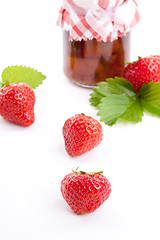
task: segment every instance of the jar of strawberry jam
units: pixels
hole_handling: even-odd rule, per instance
[[[122,77],[124,68],[125,61],[129,62],[130,54],[130,33],[127,33],[127,35],[117,39],[113,41],[108,41],[106,42],[102,41],[98,42],[96,39],[84,41],[83,39],[80,41],[68,41],[69,35],[67,31],[63,31],[63,60],[64,72],[66,76],[74,82],[80,85],[89,87],[96,86],[98,82],[104,81],[107,78],[117,76]]]
[[[65,75],[75,83],[82,86],[89,87],[94,87],[100,82],[108,78],[117,76],[122,77],[125,64],[125,61],[129,62],[130,56],[130,30],[139,20],[139,15],[137,9],[137,3],[133,0],[88,0],[87,2],[83,0],[63,0],[63,7],[60,9],[59,16],[57,23],[63,28],[63,67]]]

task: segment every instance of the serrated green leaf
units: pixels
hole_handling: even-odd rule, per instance
[[[159,117],[160,117],[160,84],[159,82],[155,83],[151,82],[147,84],[145,84],[143,85],[139,92],[139,97],[142,105],[144,109],[150,113]]]
[[[10,83],[16,83],[23,82],[27,84],[33,88],[34,89],[40,85],[46,77],[46,76],[36,70],[32,69],[29,67],[23,66],[25,67],[19,66],[13,66],[5,68],[3,72],[2,73],[2,81],[4,84],[7,80]]]
[[[139,100],[137,99],[134,103],[130,105],[128,109],[122,114],[121,119],[124,120],[132,122],[137,123],[141,121],[142,121],[143,113],[143,109]]]
[[[109,86],[107,82],[102,82],[98,84],[98,87],[96,87],[93,89],[93,93],[90,94],[91,98],[90,97],[90,102],[92,106],[97,107],[103,97],[107,96],[108,92],[109,94],[108,90],[108,86]]]
[[[150,92],[150,88],[152,87],[154,83],[152,81],[147,84],[142,84],[144,85],[140,88],[138,96],[140,97],[138,98],[143,98],[144,96],[145,95]]]
[[[128,96],[132,97],[136,96],[136,93],[133,87],[130,82],[129,82],[122,78],[116,77],[114,79],[112,78],[107,79],[108,84],[109,82],[108,91],[110,91],[110,93],[115,94],[124,94]]]
[[[110,126],[114,125],[118,119],[129,120],[127,121],[136,122],[141,121],[143,114],[143,112],[140,104],[137,98],[130,97],[126,95],[123,94],[119,95],[115,94],[111,94],[106,97],[103,98],[101,102],[98,106],[99,110],[98,115],[101,116],[100,120],[102,121],[106,124]],[[136,110],[135,108],[136,106]],[[138,108],[138,112],[137,110]]]
[[[93,93],[91,95],[90,101],[92,106],[97,107],[99,110],[98,115],[101,116],[101,121],[106,122],[104,123],[110,126],[111,126],[116,123],[117,120],[120,119],[129,121],[134,122],[138,122],[142,120],[143,113],[141,105],[137,97],[137,95],[130,82],[128,82],[124,79],[122,78],[116,77],[114,78],[115,79],[111,78],[106,79],[106,82],[103,82],[99,83],[97,88],[93,89]]]
[[[91,98],[90,97],[90,102],[92,106],[97,107],[100,103],[102,98],[107,96],[109,94],[118,94],[116,95],[124,94],[131,97],[136,97],[136,93],[133,88],[133,87],[130,82],[128,82],[122,78],[117,77],[113,78],[110,78],[106,79],[106,82],[102,82],[97,85],[99,86],[93,89],[93,93],[90,94]]]
[[[93,93],[89,95],[91,96],[90,100],[90,104],[95,107],[97,107],[100,102],[101,102],[102,96],[96,93]]]

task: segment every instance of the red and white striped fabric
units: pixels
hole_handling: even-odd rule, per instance
[[[112,41],[118,38],[123,36],[139,21],[140,17],[137,8],[137,4],[135,0],[63,0],[63,7],[60,9],[58,17],[57,24],[65,30],[69,31],[69,40],[85,40],[90,39],[90,40],[94,38],[98,41],[108,41],[108,40]]]

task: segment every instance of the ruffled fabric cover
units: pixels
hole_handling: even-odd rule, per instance
[[[63,0],[63,5],[60,10],[58,15],[57,24],[65,30],[69,32],[69,40],[75,40],[77,41],[90,39],[90,40],[94,38],[98,41],[111,41],[115,40],[119,37],[125,36],[127,32],[139,22],[140,18],[136,1],[134,0],[86,0],[69,0]]]

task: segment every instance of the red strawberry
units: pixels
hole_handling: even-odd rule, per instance
[[[156,55],[152,56],[143,58],[139,58],[139,60],[130,64],[129,65],[125,67],[123,77],[128,81],[130,81],[137,93],[143,85],[148,83],[151,81],[155,82],[159,82],[160,80],[160,57],[159,55]]]
[[[15,83],[3,87],[1,91],[0,92],[0,114],[4,119],[9,121],[23,126],[27,126],[31,125],[34,121],[34,111],[35,95],[31,87],[28,85],[24,83]]]
[[[67,151],[70,156],[78,156],[90,150],[95,147],[102,141],[103,137],[103,133],[101,124],[96,120],[91,117],[87,116],[83,114],[76,114],[76,115],[68,119],[64,124],[63,129],[63,133],[65,144],[66,151]]]
[[[65,176],[61,183],[61,189],[62,195],[65,200],[74,212],[79,215],[82,214],[89,213],[93,212],[102,205],[105,200],[107,200],[110,195],[111,191],[111,185],[110,183],[104,175],[101,174],[104,172],[92,173],[86,173],[81,171],[79,172],[76,171]]]

